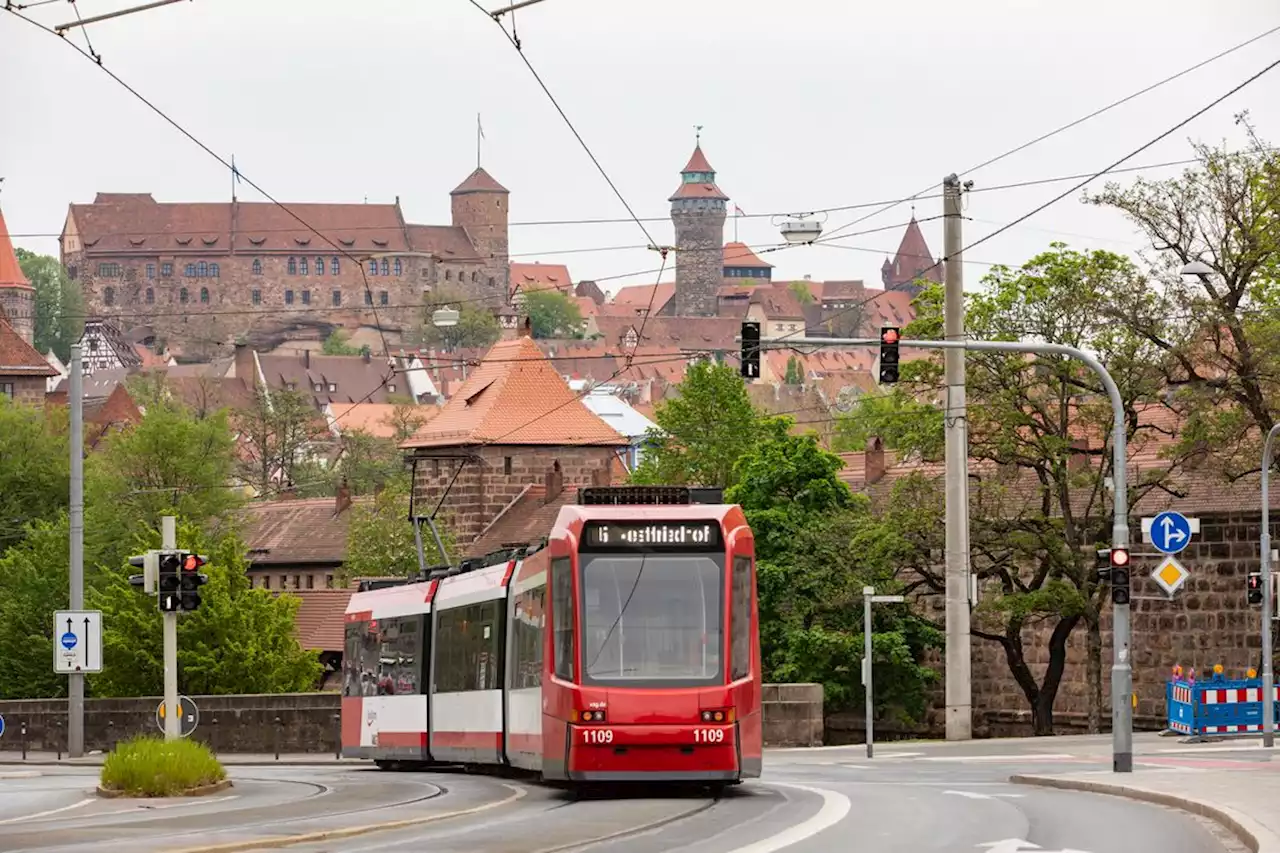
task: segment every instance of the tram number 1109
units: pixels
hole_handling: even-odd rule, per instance
[[[717,743],[724,741],[725,733],[723,729],[715,728],[717,729],[694,729],[694,736],[695,743]]]
[[[605,744],[612,743],[614,739],[614,734],[612,730],[608,729],[595,729],[589,728],[582,731],[583,738],[585,743],[594,744]]]

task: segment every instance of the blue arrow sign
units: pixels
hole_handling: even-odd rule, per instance
[[[77,644],[78,640],[77,636],[73,633],[67,632],[61,636],[60,641],[63,647],[68,650],[74,649]]]
[[[1156,516],[1152,521],[1150,533],[1152,543],[1162,552],[1168,554],[1175,554],[1186,548],[1191,538],[1191,525],[1188,519],[1180,513],[1172,511],[1165,511]]]
[[[5,728],[4,720],[2,715],[0,715],[0,736],[2,736],[4,732]]]

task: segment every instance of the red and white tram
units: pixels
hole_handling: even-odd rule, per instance
[[[343,755],[373,759],[380,765],[443,763],[515,767],[539,773],[547,780],[577,783],[616,781],[687,781],[731,784],[762,773],[761,675],[753,538],[740,506],[696,502],[702,489],[622,487],[582,489],[579,503],[562,508],[545,543],[434,571],[429,579],[355,593],[347,609],[342,710]]]

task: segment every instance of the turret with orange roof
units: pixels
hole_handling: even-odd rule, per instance
[[[2,208],[0,211],[0,306],[14,330],[29,344],[33,343],[35,305],[35,291],[23,272],[16,256],[5,221]]]

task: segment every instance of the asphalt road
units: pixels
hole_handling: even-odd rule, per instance
[[[1003,749],[997,741],[960,746],[889,746],[867,761],[859,749],[772,752],[767,758],[764,779],[743,784],[717,799],[700,790],[653,793],[608,791],[580,799],[530,782],[456,773],[388,773],[353,767],[233,767],[234,788],[206,798],[174,801],[104,800],[92,795],[96,769],[59,767],[9,771],[0,767],[0,851],[132,853],[199,850],[235,842],[252,849],[266,839],[395,823],[393,828],[289,846],[298,853],[558,853],[588,849],[618,853],[825,853],[939,853],[946,851],[1113,853],[1222,853],[1234,850],[1203,822],[1180,812],[1107,796],[1009,785],[1010,773],[1056,773],[1100,765],[1106,755],[1087,750]]]

